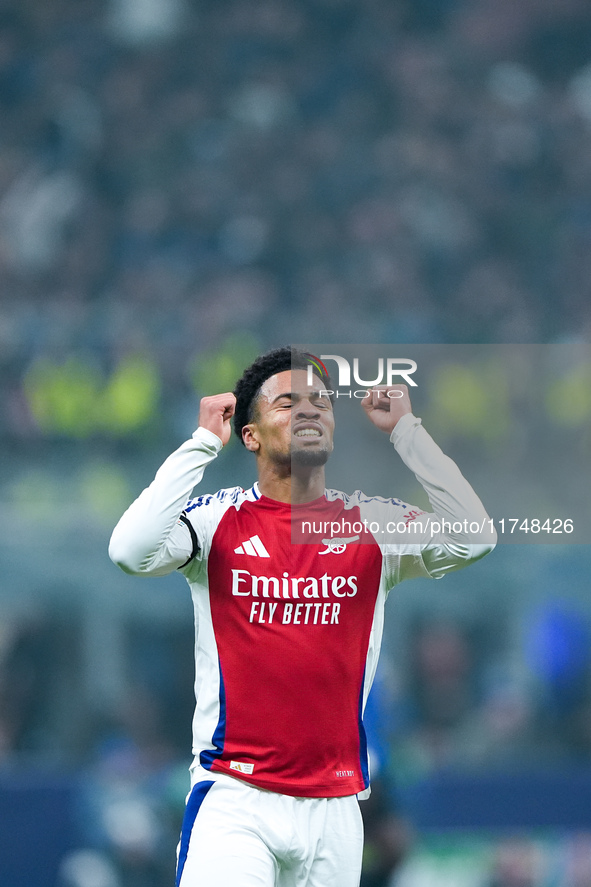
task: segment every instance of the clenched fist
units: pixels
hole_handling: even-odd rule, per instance
[[[236,399],[233,393],[228,392],[212,396],[203,397],[200,402],[199,417],[198,422],[199,426],[205,428],[218,436],[225,446],[228,442],[232,434],[231,419],[235,411]]]
[[[390,434],[402,416],[412,412],[411,404],[407,386],[403,384],[383,385],[373,387],[361,401],[361,405],[372,423],[381,430]]]

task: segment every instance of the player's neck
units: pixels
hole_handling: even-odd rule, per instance
[[[291,472],[280,473],[272,471],[260,470],[258,483],[261,494],[276,501],[294,504],[304,504],[319,498],[324,495],[325,487],[325,479],[324,466],[318,466],[297,473]]]

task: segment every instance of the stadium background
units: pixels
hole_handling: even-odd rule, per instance
[[[534,464],[536,439],[552,447],[559,466],[564,436],[577,443],[572,471],[584,496],[589,487],[590,365],[587,355],[591,316],[591,7],[584,0],[21,0],[0,1],[0,494],[0,880],[14,887],[159,887],[172,883],[173,856],[187,783],[192,684],[192,614],[182,579],[137,583],[119,574],[105,556],[113,522],[167,453],[193,430],[198,396],[231,386],[247,361],[262,349],[291,341],[391,343],[546,343],[572,347],[573,361],[541,382],[544,408],[529,432]],[[394,838],[409,851],[395,878],[402,887],[588,887],[591,883],[591,727],[589,557],[586,546],[510,546],[443,586],[410,582],[390,602],[385,654],[371,713],[372,741],[395,808]],[[497,385],[490,401],[490,376],[475,370],[463,374],[461,408],[447,428],[440,414],[436,439],[456,457],[484,499],[499,489],[521,437],[513,433],[494,451],[496,414],[506,415],[515,433],[531,393]],[[209,488],[249,482],[254,469],[236,444],[208,474]],[[369,846],[365,878],[370,885],[380,840]]]

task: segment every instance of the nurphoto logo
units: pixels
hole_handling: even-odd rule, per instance
[[[377,362],[377,376],[373,379],[362,379],[360,375],[359,358],[353,358],[353,378],[355,383],[366,387],[345,393],[333,390],[325,390],[323,394],[330,395],[364,398],[372,387],[384,384],[389,386],[403,381],[410,386],[417,387],[417,382],[410,378],[417,369],[417,364],[413,359],[397,358],[379,358]],[[338,388],[351,388],[351,366],[349,360],[339,355],[331,354],[323,354],[318,358],[310,355],[310,362],[307,368],[307,383],[312,387],[314,371],[322,371],[327,377],[329,373],[323,361],[330,360],[336,362],[338,370]],[[404,396],[400,390],[388,391],[387,396],[393,399]]]

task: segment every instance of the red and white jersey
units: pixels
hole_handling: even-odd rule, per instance
[[[406,577],[427,576],[438,578],[483,556],[493,546],[464,541],[458,535],[434,542],[428,526],[431,520],[484,521],[487,514],[472,488],[412,415],[400,420],[391,438],[403,459],[426,489],[435,512],[429,515],[401,501],[327,490],[322,499],[296,507],[261,496],[257,483],[249,491],[235,488],[187,499],[208,464],[221,449],[221,440],[202,428],[164,463],[151,486],[129,508],[114,531],[109,554],[125,571],[141,575],[160,575],[179,568],[190,585],[195,610],[196,706],[193,727],[193,751],[200,765],[212,771],[226,773],[268,790],[301,797],[333,797],[360,793],[369,786],[369,770],[362,714],[375,672],[382,637],[384,604],[389,590]],[[420,514],[422,531],[409,542],[383,544],[367,527],[414,520]],[[298,522],[298,508],[310,529],[303,544],[293,544],[293,528]],[[352,526],[357,532],[334,535],[325,531],[329,526]]]

